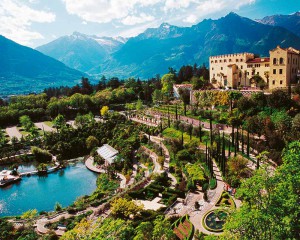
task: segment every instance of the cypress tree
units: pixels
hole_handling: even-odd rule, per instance
[[[212,118],[210,117],[209,121],[210,119],[210,145],[212,148],[213,143],[213,139],[212,130]]]
[[[170,128],[170,117],[169,106],[169,104],[167,108],[168,112],[168,128]]]
[[[178,114],[177,103],[175,106],[175,112],[176,122],[178,119]]]
[[[237,132],[235,133],[236,137],[234,148],[234,156],[236,156],[238,147],[237,144],[238,146],[238,142],[237,138],[238,136]]]
[[[237,126],[236,137],[236,144],[237,150],[235,151],[239,152],[239,126]]]
[[[150,127],[148,127],[148,140],[150,144]]]
[[[217,151],[216,160],[220,167],[220,157],[221,153],[220,155],[221,147],[221,140],[220,133],[218,133],[217,149]]]
[[[231,143],[230,139],[231,139],[229,136],[229,140],[227,141],[229,141],[228,148],[228,157],[230,157],[231,153]]]
[[[241,138],[242,146],[242,152],[244,155],[244,139],[243,130],[243,126],[242,128]]]
[[[248,158],[250,154],[250,139],[249,132],[249,128],[248,126],[247,135],[247,154]]]
[[[223,141],[222,150],[222,173],[225,174],[225,162],[226,158],[225,153],[225,142],[224,131],[223,133],[223,139],[222,143]]]
[[[231,132],[232,138],[232,147],[236,146],[235,145],[234,142],[235,144],[234,136],[235,138],[234,126],[232,123],[232,134]]]
[[[207,166],[208,164],[208,154],[207,141],[206,142],[205,155],[205,162]]]
[[[199,134],[200,142],[202,142],[202,130],[201,121],[199,121]]]

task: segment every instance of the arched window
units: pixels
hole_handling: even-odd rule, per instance
[[[275,58],[273,58],[273,64],[276,65],[277,63],[277,59]]]
[[[284,64],[284,60],[281,56],[280,60],[280,64]]]

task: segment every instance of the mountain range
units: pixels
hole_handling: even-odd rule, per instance
[[[103,45],[94,43],[96,38],[80,34],[80,36],[84,41],[80,40],[80,45],[83,53],[89,48],[90,54],[80,54],[76,48],[79,44],[79,39],[76,44],[70,43],[72,39],[79,35],[78,33],[62,38],[38,48],[42,52],[62,61],[69,66],[98,77],[103,74],[108,77],[117,76],[121,78],[135,77],[146,78],[152,77],[158,74],[164,74],[170,66],[178,70],[182,65],[191,64],[208,64],[208,58],[212,55],[227,54],[239,52],[251,52],[265,56],[269,56],[269,50],[275,48],[276,46],[300,48],[300,31],[295,23],[299,22],[300,18],[300,14],[296,13],[292,15],[280,15],[268,17],[255,21],[238,15],[234,13],[231,13],[226,16],[216,20],[208,19],[190,27],[179,27],[164,23],[157,28],[151,28],[138,35],[120,43],[117,48],[113,48],[109,53]],[[55,42],[55,49],[51,50]],[[61,53],[59,57],[56,52]],[[80,65],[78,59],[81,59]]]
[[[97,79],[102,75],[109,77],[116,76],[120,78],[137,77],[145,80],[158,74],[163,74],[168,71],[168,67],[172,67],[178,70],[183,65],[196,63],[200,65],[204,64],[208,65],[208,58],[212,55],[227,54],[241,52],[250,52],[264,56],[269,56],[269,50],[279,45],[283,47],[292,47],[300,49],[300,12],[290,15],[279,15],[269,16],[259,20],[253,20],[231,13],[217,20],[206,19],[199,23],[190,27],[179,27],[164,23],[157,28],[150,28],[137,36],[129,39],[91,36],[76,32],[69,36],[65,36],[39,47],[35,50],[20,45],[0,35],[0,51],[2,55],[0,62],[0,95],[11,93],[21,93],[33,91],[39,91],[47,87],[65,85],[75,85],[83,75]]]
[[[94,67],[103,63],[108,59],[110,55],[121,48],[127,39],[123,38],[112,38],[106,37],[90,36],[76,32],[69,36],[64,36],[57,39],[45,45],[35,48],[39,51],[60,61],[73,68],[84,72],[88,71]]]
[[[61,62],[28,47],[22,46],[0,35],[0,50],[1,54],[0,63],[0,95],[16,94],[33,92],[37,91],[41,91],[45,88],[52,86],[70,85],[74,85],[78,83],[82,76],[86,75],[85,73],[72,69]]]
[[[257,20],[258,22],[269,25],[274,26],[278,26],[283,27],[289,30],[300,37],[300,12],[296,12],[296,13],[288,15],[276,15],[264,17],[263,19]]]

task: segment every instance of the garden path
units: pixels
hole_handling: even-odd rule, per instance
[[[224,189],[224,184],[221,173],[215,162],[213,162],[213,170],[217,180],[217,186],[215,190],[213,190],[212,194],[213,195],[209,197],[209,202],[206,203],[201,210],[195,210],[189,213],[190,217],[190,221],[192,222],[196,229],[206,234],[213,234],[207,230],[203,227],[202,223],[202,219],[207,212],[215,208],[215,204],[216,204]],[[190,203],[190,207],[194,207],[195,203],[195,201],[191,201]],[[212,233],[217,235],[221,233],[219,233]],[[209,192],[208,195],[210,195]]]
[[[55,131],[55,129],[49,126],[43,122],[36,122],[38,123],[34,123],[36,127],[47,132],[51,132]]]
[[[169,168],[170,156],[169,151],[165,145],[164,146],[163,140],[165,139],[154,136],[150,136],[150,140],[160,145],[162,148],[163,149],[165,158],[164,163],[163,169],[167,172],[168,176],[171,180],[171,188],[175,188],[177,183],[177,179],[169,172]]]
[[[16,126],[12,127],[10,127],[6,128],[6,132],[9,136],[11,140],[14,136],[15,137],[19,140],[21,139],[23,135],[20,133]]]

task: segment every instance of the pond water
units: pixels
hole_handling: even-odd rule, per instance
[[[227,216],[227,213],[223,211],[220,211],[217,216],[216,212],[212,211],[213,212],[209,213],[205,219],[205,223],[207,227],[216,231],[222,231],[223,225],[225,224],[225,220]]]
[[[83,162],[70,162],[66,168],[50,174],[46,176],[32,176],[28,177],[24,176],[20,182],[12,184],[4,188],[0,188],[0,217],[6,216],[19,215],[30,209],[36,209],[39,211],[53,211],[56,202],[59,202],[64,208],[76,200],[77,197],[85,195],[90,195],[96,188],[96,183],[97,175],[86,168]],[[22,172],[26,172],[29,170],[35,170],[34,166],[26,165],[19,167],[18,171]]]

